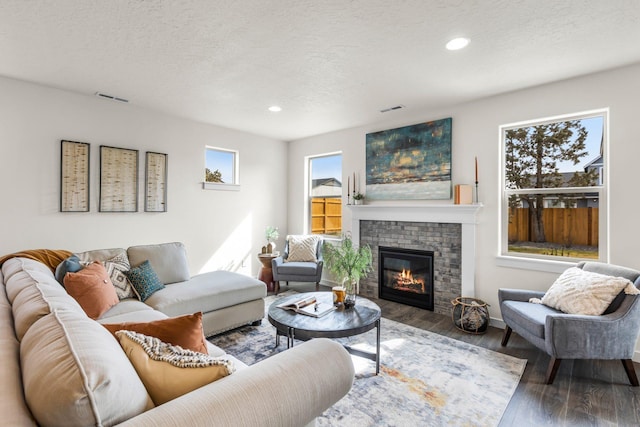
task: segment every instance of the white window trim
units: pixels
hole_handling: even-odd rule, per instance
[[[240,191],[241,188],[239,184],[213,183],[215,182],[203,182],[203,189],[206,190],[230,191]]]
[[[219,183],[203,181],[203,190],[235,191],[240,191],[239,170],[239,151],[230,149],[220,148],[221,147],[205,146],[205,169],[207,168],[206,161],[206,154],[208,150],[212,150],[230,153],[234,154],[233,155],[233,174],[232,172],[234,183]]]
[[[548,257],[537,255],[520,254],[508,253],[508,225],[505,219],[508,215],[508,194],[531,193],[531,190],[511,190],[507,191],[505,183],[505,164],[506,160],[504,132],[509,129],[568,120],[583,119],[598,116],[603,116],[603,150],[604,184],[599,186],[587,188],[592,189],[596,188],[599,195],[599,256],[597,261],[604,262],[609,262],[610,256],[609,245],[610,227],[608,218],[610,209],[608,193],[610,180],[609,153],[610,140],[609,136],[609,108],[604,108],[576,113],[512,123],[499,126],[498,135],[500,143],[500,169],[499,189],[500,199],[498,219],[499,236],[496,260],[496,266],[559,273],[581,261],[574,258]],[[562,192],[584,192],[585,188],[562,188]],[[535,192],[558,193],[557,189],[535,189]]]
[[[305,200],[303,212],[304,218],[303,225],[304,223],[304,228],[306,234],[311,234],[311,188],[312,184],[311,173],[312,173],[311,166],[311,160],[319,158],[340,155],[344,159],[343,151],[336,151],[327,153],[305,156],[304,175],[305,176],[304,183],[304,200]],[[326,240],[333,240],[340,241],[342,237],[322,234],[316,234]],[[343,220],[342,228],[342,235],[344,232],[344,222]],[[344,210],[343,212],[343,218],[344,220]],[[344,194],[344,187],[343,192]]]

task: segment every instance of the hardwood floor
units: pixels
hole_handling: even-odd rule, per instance
[[[451,317],[389,301],[373,299],[381,307],[383,317],[509,355],[527,360],[527,366],[519,384],[502,418],[500,426],[640,426],[640,387],[631,387],[622,364],[619,360],[612,361],[590,360],[563,360],[552,385],[547,385],[543,382],[550,357],[513,332],[507,347],[501,347],[502,329],[491,327],[484,335],[474,335],[461,332],[453,325]],[[281,292],[290,289],[300,292],[315,291],[315,284],[291,283],[289,287],[281,286]],[[634,363],[636,370],[640,374],[640,364]],[[330,290],[321,285],[319,290]]]

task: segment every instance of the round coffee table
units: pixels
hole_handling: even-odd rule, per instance
[[[376,376],[379,372],[380,364],[380,325],[381,311],[378,305],[364,298],[358,297],[355,307],[348,309],[341,307],[319,318],[309,316],[282,309],[276,306],[315,296],[319,302],[333,303],[333,297],[331,292],[312,292],[292,295],[278,300],[270,305],[268,312],[268,320],[276,329],[276,346],[279,346],[279,336],[287,336],[287,349],[294,345],[294,338],[304,341],[314,338],[342,338],[361,334],[377,327],[376,353],[371,353],[345,346],[349,353],[375,361],[376,365]]]

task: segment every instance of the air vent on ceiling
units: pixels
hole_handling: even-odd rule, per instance
[[[127,103],[130,101],[129,100],[122,98],[114,96],[99,92],[96,92],[95,95],[96,96],[101,98],[119,102]]]
[[[405,108],[405,106],[403,105],[398,105],[396,106],[395,106],[387,108],[380,110],[381,113],[385,113],[390,111],[397,110]]]

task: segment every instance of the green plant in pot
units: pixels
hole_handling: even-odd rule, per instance
[[[357,247],[353,242],[349,235],[343,235],[342,240],[338,243],[325,242],[323,246],[323,255],[325,264],[330,272],[337,278],[341,280],[346,293],[344,304],[346,309],[355,306],[356,296],[360,280],[365,277],[371,271],[372,265],[372,255],[371,248],[367,245]]]
[[[267,241],[266,252],[269,253],[273,253],[275,250],[276,245],[275,242],[278,238],[279,236],[279,232],[277,227],[271,226],[267,226],[265,230],[265,237]]]
[[[354,202],[354,204],[359,205],[363,204],[365,196],[365,195],[359,192],[354,192],[353,196]]]

